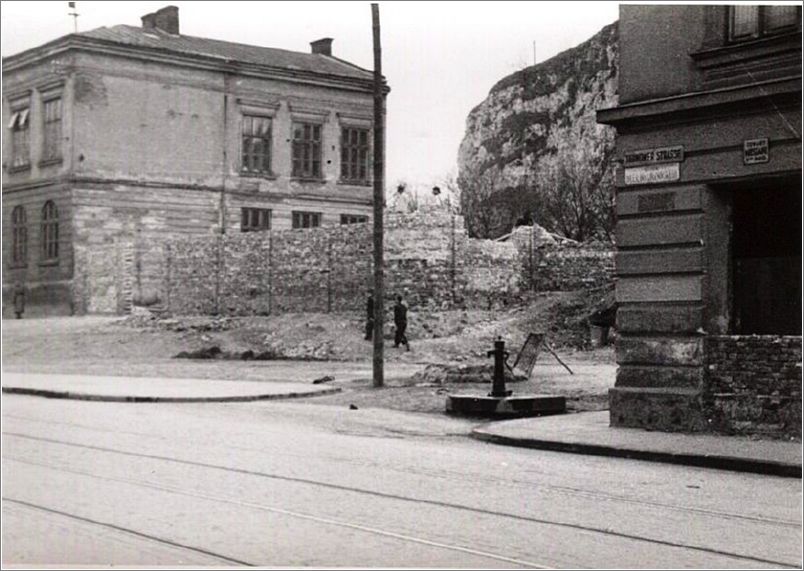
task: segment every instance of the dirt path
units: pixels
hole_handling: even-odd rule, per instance
[[[515,308],[507,312],[443,312],[434,315],[412,314],[410,335],[412,351],[394,349],[390,340],[385,344],[386,384],[381,390],[371,387],[372,345],[362,338],[362,322],[358,314],[295,314],[254,318],[190,318],[154,319],[150,317],[74,317],[2,321],[3,371],[260,381],[309,382],[326,375],[334,378],[331,383],[344,389],[341,394],[309,400],[317,404],[351,405],[423,412],[444,412],[446,393],[488,393],[489,384],[426,384],[412,376],[428,364],[445,363],[458,365],[491,363],[486,354],[496,336],[504,334],[514,355],[528,331],[545,325],[544,313],[557,302],[551,298],[536,308]],[[571,409],[596,410],[607,407],[607,392],[614,382],[615,368],[612,348],[577,352],[565,347],[559,353],[576,374],[570,375],[546,351],[540,356],[529,381],[510,385],[516,394],[551,393],[566,395]],[[270,349],[294,361],[195,360],[174,358],[178,353],[212,346],[231,352]]]

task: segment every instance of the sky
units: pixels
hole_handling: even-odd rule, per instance
[[[447,177],[457,175],[457,156],[468,113],[486,97],[492,86],[506,75],[579,44],[619,17],[617,2],[409,2],[380,2],[382,70],[392,90],[387,101],[387,135],[386,183],[391,189],[404,180],[411,189],[442,184]],[[141,25],[140,17],[171,3],[179,7],[180,29],[182,34],[310,53],[310,42],[323,37],[334,37],[333,54],[367,69],[373,69],[372,24],[370,2],[221,2],[209,1],[165,2],[92,1],[77,2],[79,31],[120,24]],[[67,1],[8,1],[0,3],[1,53],[5,57],[72,32],[74,24]]]

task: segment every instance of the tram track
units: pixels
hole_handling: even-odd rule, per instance
[[[660,509],[689,514],[702,515],[729,520],[736,520],[795,529],[802,529],[801,522],[768,517],[742,514],[732,512],[687,506],[649,500],[628,498],[618,495],[568,486],[541,483],[536,481],[507,477],[505,481],[511,484],[526,486],[532,489],[537,488],[543,491],[578,497]],[[491,483],[500,480],[473,473],[470,478],[464,474],[442,469],[434,470],[406,467],[403,473],[455,479],[461,481],[483,481]],[[10,418],[49,425],[67,426],[100,433],[108,432],[95,426],[85,425],[80,423],[51,421],[14,415],[3,415],[3,418]],[[396,469],[383,464],[362,460],[358,462],[350,458],[346,459],[336,456],[325,456],[325,458],[340,462],[345,461],[367,467],[381,467],[385,469]],[[168,438],[148,433],[128,431],[124,433],[134,436],[151,438],[155,440],[177,442],[175,437]],[[228,443],[227,448],[231,450],[240,450],[253,453],[266,453],[265,449],[239,446]],[[274,477],[305,483],[332,486],[337,485],[290,477],[274,475]],[[205,442],[182,439],[182,443],[190,446],[196,444],[205,444]],[[283,452],[284,456],[304,458],[305,454],[291,454]],[[43,438],[32,435],[27,436],[31,438]],[[9,435],[22,434],[8,432]],[[277,453],[271,450],[272,455]]]
[[[6,457],[17,462],[87,477],[113,482],[122,483],[183,496],[258,510],[329,525],[360,531],[425,546],[434,547],[537,569],[553,569],[548,566],[491,552],[430,540],[423,538],[327,517],[323,517],[254,502],[250,502],[217,495],[203,493],[135,479],[104,476],[84,471],[55,466],[47,463],[29,461]],[[109,523],[95,521],[56,510],[49,510],[80,520],[154,539],[176,546],[182,545]],[[185,548],[232,561],[236,560],[192,547]],[[3,497],[3,501],[13,501],[24,504],[28,503]],[[237,562],[242,565],[255,566],[251,563]]]
[[[165,456],[60,440],[13,432],[2,432],[7,436],[106,453],[159,461],[250,476],[351,492],[386,499],[428,505],[440,508],[458,510],[475,514],[509,519],[535,524],[552,526],[656,545],[687,550],[740,560],[798,569],[799,564],[781,561],[691,544],[653,538],[591,526],[492,510],[442,501],[416,498],[350,486],[257,471],[191,460],[179,459]],[[286,510],[276,507],[217,496],[213,496],[140,480],[105,476],[11,456],[3,455],[7,459],[32,465],[113,481],[166,491],[187,496],[236,504],[245,507],[251,507],[295,517],[352,528],[415,542],[423,543],[429,540],[347,522]],[[543,569],[541,564],[506,558],[502,555],[483,552],[487,557]],[[464,547],[430,543],[439,547],[461,550],[468,553],[475,551]]]
[[[223,563],[244,566],[256,566],[255,564],[247,562],[197,547],[187,545],[118,525],[89,518],[49,507],[18,499],[2,496],[3,502],[7,502],[46,513],[63,517],[73,520],[132,536],[138,539],[152,542],[162,545],[199,554],[213,558]]]

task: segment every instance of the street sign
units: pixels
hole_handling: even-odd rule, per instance
[[[680,171],[679,162],[674,163],[642,166],[629,168],[624,168],[624,177],[626,185],[631,185],[646,184],[678,181],[680,177]]]
[[[676,146],[641,150],[629,152],[625,152],[623,164],[627,167],[643,165],[666,163],[681,162],[684,160],[684,146]]]

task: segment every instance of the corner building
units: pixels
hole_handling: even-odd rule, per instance
[[[110,263],[110,267],[134,267],[136,277],[130,285],[135,296],[159,298],[156,244],[166,237],[323,226],[369,221],[372,210],[373,73],[334,56],[330,37],[312,41],[309,54],[181,35],[178,8],[170,6],[142,17],[142,26],[117,25],[66,36],[3,59],[3,181],[2,185],[4,313],[8,314],[12,288],[21,283],[27,295],[26,315],[125,311],[82,268],[101,259],[97,252],[123,239],[137,245],[116,255],[130,258]]]
[[[616,126],[618,167],[616,206],[617,219],[616,292],[618,303],[617,380],[610,394],[610,425],[665,430],[718,430],[735,433],[801,434],[801,271],[802,147],[801,8],[797,6],[630,5],[620,7],[620,45],[619,106],[598,111],[598,122]]]

